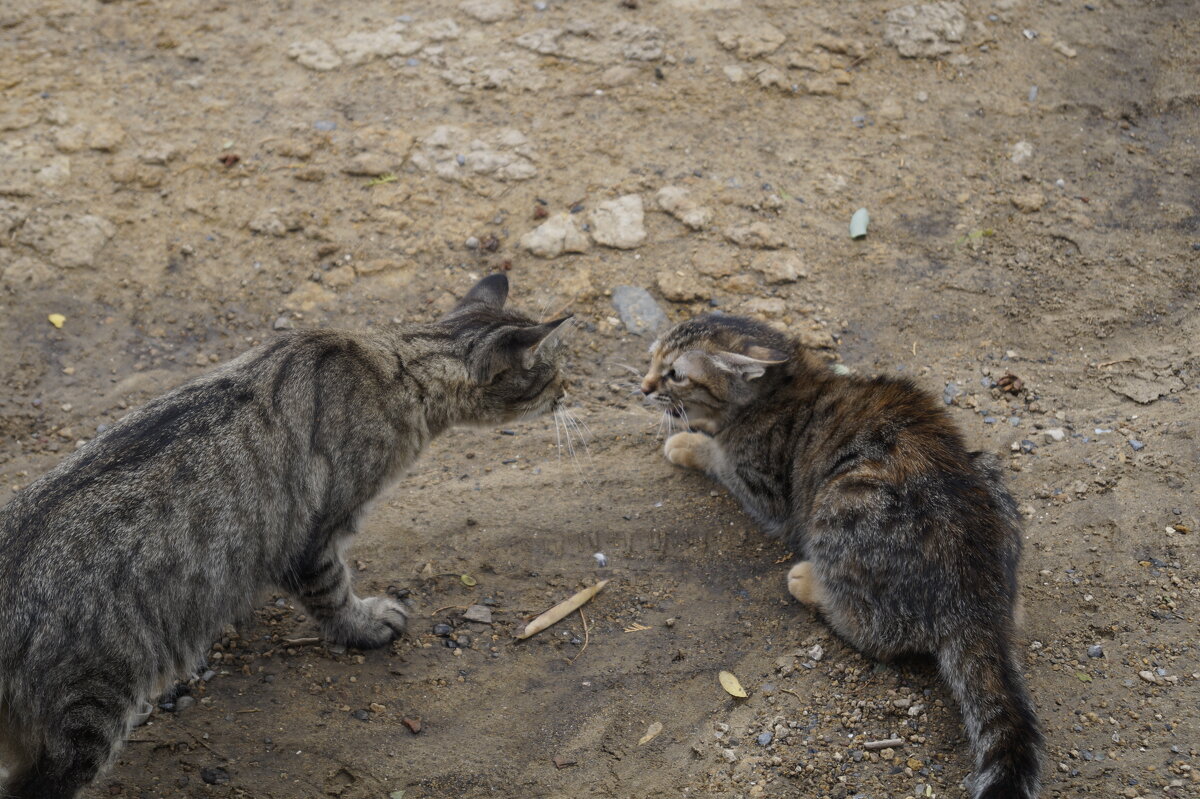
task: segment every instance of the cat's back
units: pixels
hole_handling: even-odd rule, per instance
[[[810,466],[803,467],[822,487],[817,491],[833,506],[857,507],[859,500],[869,495],[889,508],[891,514],[909,519],[920,519],[960,536],[987,528],[989,538],[1016,539],[1018,522],[1014,501],[1005,486],[997,457],[989,453],[971,451],[952,417],[939,399],[907,378],[882,376],[835,380],[824,397],[828,408],[816,414],[827,428],[820,457],[809,459]]]
[[[185,383],[128,414],[19,493],[0,512],[0,574],[8,585],[29,572],[31,561],[52,562],[61,569],[86,568],[93,558],[105,558],[128,534],[166,516],[195,511],[206,496],[216,494],[228,478],[251,460],[253,453],[268,445],[278,421],[271,416],[273,378],[290,353],[303,345],[303,340],[291,335],[255,349],[218,368]]]

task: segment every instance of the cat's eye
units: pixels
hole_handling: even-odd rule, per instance
[[[681,375],[672,368],[663,373],[664,378],[669,382],[676,384],[681,384],[685,383],[687,379],[685,376]]]

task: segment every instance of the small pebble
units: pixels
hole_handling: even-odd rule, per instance
[[[433,634],[440,636],[450,636],[453,632],[453,628],[451,625],[444,623],[440,623],[433,626]]]
[[[228,773],[224,768],[218,767],[209,767],[200,769],[200,776],[204,783],[211,785],[222,785],[230,782],[230,777]]]
[[[763,732],[756,738],[758,745],[765,747],[770,745],[773,739],[773,736],[771,732]]]
[[[1092,645],[1088,647],[1087,652],[1088,657],[1093,658],[1102,658],[1106,656],[1101,645]]]
[[[1135,452],[1141,450],[1145,447],[1144,443],[1138,440],[1134,439],[1129,439],[1128,443]]]
[[[480,244],[480,240],[476,236],[471,236],[465,240],[465,245],[467,249],[471,250],[475,250],[479,248]]]
[[[330,132],[336,130],[337,125],[334,121],[319,120],[313,123],[313,129],[323,132]]]

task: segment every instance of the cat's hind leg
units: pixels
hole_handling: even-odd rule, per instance
[[[110,690],[95,692],[80,690],[71,692],[75,698],[56,711],[54,719],[45,730],[43,748],[1,793],[9,799],[74,799],[108,764],[128,733],[131,716],[131,702]]]
[[[295,593],[321,627],[324,637],[331,642],[363,649],[381,648],[403,634],[407,624],[408,610],[403,603],[386,597],[359,598],[353,593],[348,569],[343,561],[338,547],[331,542],[297,581]]]
[[[787,582],[788,589],[792,596],[802,603],[817,610],[822,610],[826,600],[825,592],[814,571],[811,561],[802,561],[795,564],[788,573]]]

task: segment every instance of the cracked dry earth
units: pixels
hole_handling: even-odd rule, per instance
[[[379,2],[6,0],[0,18],[0,502],[133,406],[288,326],[371,324],[436,316],[480,274],[508,269],[515,303],[546,314],[568,305],[582,323],[571,340],[574,412],[587,429],[564,448],[552,421],[446,435],[376,509],[351,552],[361,592],[408,591],[418,610],[410,637],[381,652],[330,651],[290,598],[274,596],[215,644],[197,678],[163,702],[88,797],[957,797],[970,767],[958,712],[928,664],[876,665],[848,649],[784,592],[789,553],[760,535],[720,489],[663,461],[660,422],[629,395],[655,325],[715,307],[779,323],[852,372],[901,372],[944,398],[972,443],[1003,454],[1026,519],[1024,666],[1049,739],[1044,796],[1191,797],[1199,792],[1200,658],[1197,654],[1197,265],[1200,260],[1200,18],[1190,0],[987,0],[902,7],[903,1],[729,0]],[[522,621],[602,576],[612,583],[580,613],[523,643],[512,639]],[[734,671],[751,696],[735,701],[716,682],[719,670]],[[846,224],[859,206],[871,213],[868,237],[852,241]]]

